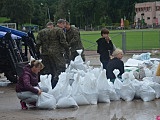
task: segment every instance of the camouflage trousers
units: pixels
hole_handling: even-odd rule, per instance
[[[65,62],[65,58],[64,60],[63,54],[59,53],[55,53],[57,54],[50,54],[46,56],[40,57],[42,58],[42,62],[45,66],[44,70],[42,70],[42,73],[48,74],[52,74],[52,75],[54,78],[54,80],[58,81],[58,76],[62,73],[60,72],[65,72],[66,67]]]

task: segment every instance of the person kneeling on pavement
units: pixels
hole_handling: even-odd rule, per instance
[[[123,56],[123,51],[120,49],[119,48],[115,49],[115,50],[112,55],[113,55],[113,58],[110,60],[109,61],[107,65],[107,70],[106,68],[107,74],[107,79],[111,79],[109,80],[114,83],[114,82],[116,78],[116,77],[121,78],[121,77],[124,72],[124,64],[122,60],[121,60]],[[115,75],[113,72],[115,69],[118,69],[120,73],[116,76]]]
[[[16,85],[16,88],[17,96],[20,100],[20,102],[22,109],[28,109],[27,105],[33,106],[36,107],[36,102],[38,98],[38,97],[41,93],[42,91],[44,92],[48,92],[48,88],[40,88],[38,85],[38,83],[39,79],[38,74],[44,67],[44,65],[40,62],[42,61],[36,60],[32,60],[30,64],[28,64],[25,66],[24,66],[22,75],[20,76],[18,81]]]

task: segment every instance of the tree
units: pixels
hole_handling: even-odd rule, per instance
[[[33,14],[33,1],[31,0],[15,0],[9,1],[11,0],[5,0],[4,4],[4,8],[6,17],[10,18],[11,20],[11,22],[16,22],[18,26],[19,23],[21,25],[27,22],[29,23],[31,20],[31,18]]]

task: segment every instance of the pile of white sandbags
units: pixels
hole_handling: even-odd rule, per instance
[[[101,102],[106,103],[110,103],[110,101],[120,100],[122,99],[126,101],[131,101],[135,98],[139,98],[143,100],[144,101],[150,101],[160,97],[160,80],[158,76],[156,79],[155,72],[159,63],[158,61],[151,62],[149,56],[148,58],[148,54],[144,54],[140,57],[136,56],[135,58],[130,58],[125,64],[125,68],[126,72],[122,75],[122,79],[116,78],[114,85],[110,80],[107,80],[106,76],[106,72],[102,67],[98,68],[94,68],[88,64],[90,63],[88,62],[85,64],[82,59],[80,55],[82,51],[79,51],[79,56],[75,57],[75,61],[71,61],[65,72],[64,72],[59,75],[59,79],[57,84],[55,88],[51,90],[51,76],[46,76],[48,75],[41,76],[41,79],[40,86],[44,86],[48,88],[49,90],[48,94],[54,96],[55,100],[53,100],[54,106],[52,103],[52,108],[65,108],[72,107],[77,108],[81,105],[90,105],[94,104],[94,105]],[[138,60],[141,58],[145,58],[145,60]],[[116,75],[118,71],[115,70],[114,72]],[[145,55],[146,57],[141,57]],[[150,66],[148,69],[148,65]],[[134,59],[137,58],[139,59]]]

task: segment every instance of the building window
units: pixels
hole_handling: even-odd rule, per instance
[[[151,11],[151,7],[149,7],[149,11]]]
[[[141,8],[141,12],[143,12],[143,8]]]
[[[140,7],[139,9],[139,13],[141,11]]]
[[[160,6],[156,6],[156,11],[160,11]]]
[[[149,18],[151,17],[147,17],[147,20],[151,19]]]

